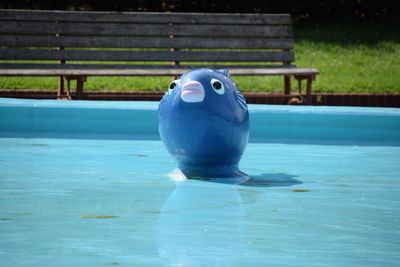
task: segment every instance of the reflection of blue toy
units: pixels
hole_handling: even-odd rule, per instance
[[[231,79],[227,70],[195,69],[186,73],[169,85],[168,91],[164,96],[159,105],[159,133],[168,151],[177,159],[179,168],[186,177],[191,178],[233,178],[246,177],[238,168],[238,163],[247,144],[249,132],[249,117],[246,103],[244,98]]]

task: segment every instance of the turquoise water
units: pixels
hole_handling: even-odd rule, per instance
[[[153,131],[154,104],[133,105],[132,112],[141,107],[138,113],[150,113],[136,118],[139,122],[133,128],[130,116],[117,113],[121,126],[104,110],[109,108],[105,102],[95,102],[96,112],[89,114],[75,102],[81,114],[72,120],[82,123],[74,128],[72,123],[66,119],[59,127],[73,127],[60,130],[45,124],[55,118],[58,111],[48,107],[61,108],[54,102],[48,102],[46,112],[36,109],[47,102],[6,100],[6,104],[0,104],[0,252],[0,266],[398,266],[400,262],[400,148],[397,144],[399,117],[394,109],[322,109],[274,107],[258,106],[252,108],[255,119],[269,121],[271,133],[263,132],[262,125],[252,128],[253,136],[241,162],[241,169],[253,178],[245,185],[237,185],[173,178],[168,175],[176,166]],[[292,129],[300,117],[321,116],[325,111],[328,116],[336,116],[335,130],[323,125],[328,134],[306,139],[313,131],[297,133]],[[355,133],[364,127],[365,134],[358,137],[344,138],[346,131],[351,136],[351,116],[365,117],[353,123]],[[106,132],[98,133],[101,119],[114,121],[113,128],[109,125]],[[284,114],[292,116],[286,136],[280,126],[285,120]],[[128,103],[110,103],[114,110],[122,113]],[[84,128],[87,124],[95,125],[94,120],[84,121],[91,116],[98,116],[98,126]],[[310,119],[308,124],[314,124],[314,130],[322,134],[320,124]],[[382,129],[367,128],[369,121],[382,125]],[[73,114],[76,110],[63,107],[63,112]],[[23,128],[24,118],[33,130]],[[27,111],[27,104],[34,106],[34,112]],[[273,114],[275,126],[267,116]],[[281,130],[281,139],[274,135]],[[19,121],[12,120],[17,113]]]

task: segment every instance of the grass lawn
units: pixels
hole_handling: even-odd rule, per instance
[[[345,21],[338,23],[311,23],[306,25],[294,24],[295,40],[295,51],[296,57],[295,64],[300,67],[315,67],[321,72],[314,85],[314,92],[344,92],[387,93],[400,93],[400,29],[393,24],[366,22]],[[172,78],[169,77],[89,77],[84,87],[89,90],[110,91],[164,91]],[[0,77],[0,89],[51,89],[56,90],[57,84],[57,78],[27,77]],[[233,77],[242,91],[277,92],[282,92],[283,82],[282,77],[251,76],[253,77]]]

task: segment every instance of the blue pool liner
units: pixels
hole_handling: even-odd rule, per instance
[[[134,139],[159,140],[157,116],[158,102],[110,101],[71,101],[49,100],[35,100],[0,98],[0,137],[26,137],[83,138],[106,139]],[[295,106],[265,105],[249,105],[250,119],[250,142],[315,143],[325,143],[329,142],[360,145],[400,145],[400,109],[391,108],[339,107]]]

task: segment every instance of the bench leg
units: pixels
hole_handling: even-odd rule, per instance
[[[303,80],[306,80],[306,98],[305,96],[306,104],[308,105],[312,105],[312,83],[315,78],[315,76],[298,75],[294,77],[298,82],[298,88],[300,97],[302,94],[301,85]]]
[[[68,100],[72,100],[72,97],[70,88],[70,84],[71,78],[67,78],[67,95],[66,93]]]
[[[290,95],[291,93],[291,76],[285,75],[284,78],[284,94],[286,95]]]
[[[64,94],[64,78],[63,76],[59,76],[58,84],[57,99],[62,99],[62,98]]]
[[[312,105],[313,104],[312,97],[312,86],[313,76],[312,78],[311,76],[307,78],[306,95],[307,103],[308,105]]]
[[[71,92],[71,80],[76,80],[76,93],[74,98],[77,99],[82,99],[83,96],[84,82],[86,82],[86,76],[65,76],[66,82],[67,80],[66,96],[69,100],[73,99],[73,95]]]
[[[86,81],[86,77],[84,76],[80,76],[77,78],[76,91],[76,98],[78,99],[82,99],[83,95],[84,82]]]

